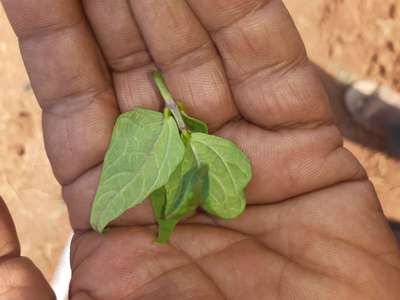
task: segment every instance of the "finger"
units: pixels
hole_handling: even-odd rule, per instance
[[[164,71],[167,82],[177,99],[182,99],[188,112],[193,115],[207,122],[212,130],[218,128],[223,124],[238,115],[227,84],[222,64],[213,45],[207,33],[197,20],[184,0],[130,0],[131,7],[142,34],[153,59],[159,68]]]
[[[10,214],[2,198],[0,196],[0,286],[1,294],[0,298],[9,300],[18,299],[54,299],[54,295],[49,286],[40,272],[29,259],[20,256],[20,247],[15,227]]]
[[[87,170],[100,163],[104,156],[118,111],[108,75],[102,63],[102,58],[88,27],[81,9],[79,1],[44,0],[34,1],[25,0],[21,1],[3,0],[4,7],[16,33],[19,38],[22,55],[37,98],[43,110],[43,118],[45,145],[56,176],[62,184],[70,183]]]
[[[329,122],[330,112],[326,95],[319,80],[314,71],[309,65],[303,45],[298,33],[286,9],[281,0],[252,0],[248,1],[234,0],[187,0],[190,5],[212,37],[223,59],[226,71],[237,106],[242,115],[250,121],[265,128],[275,128],[304,126]]]
[[[311,129],[307,128],[292,130],[281,130],[277,132],[264,130],[243,120],[232,122],[215,133],[233,141],[247,154],[252,164],[252,179],[246,190],[247,204],[261,204],[277,202],[342,182],[349,180],[357,180],[365,178],[365,171],[351,153],[342,147],[342,136],[336,126],[322,126]]]
[[[128,111],[137,106],[143,107],[156,110],[160,110],[162,105],[161,99],[152,84],[149,76],[155,67],[144,43],[131,12],[128,0],[114,0],[116,1],[103,0],[95,1],[87,0],[83,2],[84,9],[100,47],[111,70],[118,101],[121,111]]]
[[[229,1],[225,0],[212,1],[208,0],[189,1],[190,5],[210,33],[224,61],[226,71],[237,106],[242,116],[251,123],[269,130],[264,132],[245,122],[233,123],[226,127],[219,134],[232,139],[249,155],[253,166],[253,179],[247,190],[248,203],[269,203],[279,201],[344,181],[363,177],[364,173],[360,166],[342,146],[342,135],[331,125],[332,121],[326,94],[317,76],[307,60],[305,50],[297,31],[282,1],[272,0]],[[249,137],[248,132],[254,133]]]

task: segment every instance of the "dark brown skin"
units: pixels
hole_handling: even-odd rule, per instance
[[[288,13],[280,0],[86,0],[2,0],[13,27],[20,40],[21,51],[37,97],[42,108],[46,148],[56,176],[62,186],[75,234],[72,249],[73,275],[69,297],[74,300],[152,299],[207,300],[221,299],[334,300],[342,299],[397,300],[400,294],[400,252],[383,214],[373,188],[360,164],[342,145],[342,137],[333,123],[326,93],[308,59],[302,42]],[[200,213],[178,226],[170,245],[154,244],[156,229],[148,202],[124,214],[103,236],[90,230],[89,213],[112,128],[118,114],[138,106],[161,110],[162,103],[148,74],[156,68],[160,68],[177,99],[183,99],[189,113],[207,122],[214,133],[231,139],[247,153],[253,164],[254,177],[247,191],[248,209],[239,219],[232,221],[217,220]],[[30,265],[21,263],[14,266],[26,269],[12,278],[15,282],[0,281],[6,286],[32,285],[29,299],[45,299],[43,277]],[[2,267],[18,255],[13,226],[4,227],[16,247],[3,251]],[[14,289],[1,295],[5,299],[28,299],[17,294]],[[10,223],[4,208],[3,222]]]

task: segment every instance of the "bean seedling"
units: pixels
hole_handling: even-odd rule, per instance
[[[101,234],[110,222],[122,215],[125,211],[138,205],[150,197],[155,216],[159,226],[158,242],[163,243],[168,242],[178,222],[201,207],[206,212],[219,218],[233,219],[239,216],[245,209],[244,190],[251,178],[251,165],[244,153],[234,144],[226,139],[208,134],[208,129],[205,123],[190,116],[185,112],[182,105],[175,102],[162,77],[161,73],[157,71],[152,75],[165,102],[165,109],[163,113],[137,107],[132,111],[121,114],[116,122],[109,147],[106,154],[98,188],[91,211],[91,226]]]

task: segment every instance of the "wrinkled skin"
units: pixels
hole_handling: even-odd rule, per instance
[[[70,298],[74,300],[153,299],[233,299],[276,299],[283,300],[336,299],[400,299],[400,262],[399,249],[382,213],[374,190],[358,162],[342,145],[342,137],[333,123],[325,91],[307,57],[302,42],[281,0],[100,0],[96,1],[28,0],[1,0],[19,39],[23,57],[36,95],[43,110],[43,124],[46,147],[55,175],[61,184],[75,234],[72,247],[73,276],[70,287]],[[177,227],[170,245],[155,245],[156,226],[148,202],[126,213],[102,236],[90,230],[89,214],[102,163],[116,116],[137,106],[161,110],[162,104],[148,73],[156,67],[163,71],[167,81],[177,99],[182,99],[189,113],[207,122],[214,133],[232,140],[246,152],[252,161],[254,176],[247,190],[248,210],[237,220],[221,221],[199,213]],[[28,298],[15,293],[15,288],[1,295],[4,299],[45,299],[44,292],[53,299],[41,276],[30,263],[13,278],[14,282],[1,282],[6,286],[30,285]],[[9,258],[18,256],[17,248],[8,247],[1,253]],[[27,283],[21,278],[28,275],[31,280]]]

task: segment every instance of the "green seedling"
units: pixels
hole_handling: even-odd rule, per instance
[[[251,165],[244,153],[233,143],[220,137],[209,135],[207,124],[188,115],[181,104],[176,104],[162,77],[158,70],[153,76],[166,105],[164,114],[140,108],[123,114],[117,119],[110,144],[105,157],[99,185],[91,211],[91,225],[97,232],[103,232],[107,225],[120,216],[127,210],[136,206],[150,197],[155,217],[159,225],[158,243],[168,242],[177,224],[183,219],[201,207],[208,213],[223,219],[232,219],[238,217],[245,209],[244,190],[251,178]]]

